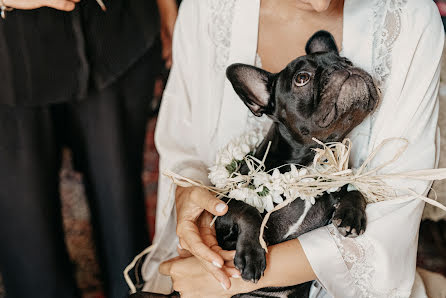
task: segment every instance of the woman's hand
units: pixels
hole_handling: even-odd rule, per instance
[[[221,249],[218,245],[215,234],[215,229],[210,226],[213,215],[223,216],[227,211],[227,205],[222,201],[218,199],[207,190],[197,187],[177,187],[176,196],[177,224],[177,234],[179,238],[181,249],[179,252],[180,256],[185,257],[189,255],[183,250],[186,250],[196,257],[205,269],[214,276],[216,280],[227,288],[231,286],[230,281],[226,273],[222,268],[224,264],[224,260],[220,253]]]
[[[178,257],[170,260],[164,263],[160,266],[160,273],[171,276],[175,290],[179,292],[186,297],[225,297],[248,292],[267,287],[285,287],[299,284],[316,279],[316,275],[311,267],[300,243],[298,239],[294,239],[268,247],[267,266],[263,277],[255,284],[251,282],[245,281],[240,278],[231,278],[231,288],[221,288],[208,272],[202,267],[199,259],[194,257],[184,258]],[[237,272],[234,267],[233,260],[235,252],[220,251],[220,253],[225,260],[224,269],[228,276],[232,276],[232,272]]]
[[[75,6],[80,0],[3,0],[5,6],[17,9],[22,9],[27,10],[36,9],[42,7],[50,7],[58,10],[65,11],[70,11],[74,10]]]
[[[211,276],[201,264],[201,261],[197,258],[192,256],[192,257],[183,258],[179,257],[172,259],[164,263],[160,267],[160,271],[162,274],[171,276],[174,290],[180,293],[182,298],[193,297],[229,297],[242,292],[250,292],[260,287],[250,282],[246,282],[241,279],[239,274],[237,278],[231,278],[232,287],[228,289],[223,284],[219,284],[217,280]],[[236,271],[233,262],[235,251],[228,252],[227,251],[221,254],[225,260],[225,268],[230,276],[232,271]]]
[[[160,16],[160,34],[162,45],[162,57],[165,62],[166,69],[170,69],[172,62],[172,40],[174,27],[178,13],[178,9],[177,4],[175,0],[157,0],[158,7]]]

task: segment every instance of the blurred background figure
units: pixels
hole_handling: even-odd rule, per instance
[[[136,253],[149,244],[142,180],[143,150],[147,121],[152,112],[151,103],[154,91],[154,83],[164,64],[170,68],[170,45],[177,7],[175,0],[160,0],[158,9],[155,1],[139,0],[121,0],[105,1],[106,12],[93,0],[0,0],[0,5],[7,18],[0,20],[0,179],[0,267],[4,289],[0,291],[7,297],[77,297],[81,295],[74,276],[75,269],[70,258],[74,256],[80,264],[91,262],[96,258],[91,254],[78,253],[86,247],[75,231],[87,230],[77,225],[81,220],[92,221],[94,246],[89,242],[87,249],[96,248],[105,297],[125,297],[128,289],[122,277],[122,271]],[[64,146],[70,148],[74,169],[82,173],[83,188],[79,187],[81,175],[70,170],[68,159],[61,158]],[[66,242],[62,225],[60,191],[64,197],[65,230],[69,232]],[[63,159],[65,167],[62,173],[63,183],[59,190],[59,174]],[[87,198],[91,216],[82,201],[84,192]],[[67,252],[66,243],[69,247],[70,257]]]
[[[435,0],[436,3],[439,9],[441,17],[442,17],[443,24],[446,30],[446,0]]]

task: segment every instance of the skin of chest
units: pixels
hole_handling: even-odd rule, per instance
[[[327,10],[322,12],[310,11],[306,11],[299,8],[298,5],[290,5],[290,1],[274,1],[262,0],[260,8],[258,42],[257,51],[262,60],[262,68],[271,72],[278,72],[282,69],[293,59],[297,56],[301,56],[305,54],[305,45],[309,38],[318,30],[325,30],[331,32],[335,39],[338,48],[342,49],[343,21],[343,0],[332,0]]]

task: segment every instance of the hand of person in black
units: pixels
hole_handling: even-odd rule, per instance
[[[178,8],[177,4],[175,0],[157,0],[160,16],[160,34],[162,46],[162,57],[165,63],[165,68],[170,69],[172,62],[172,40],[174,27],[176,20],[178,12]]]
[[[11,8],[28,10],[32,9],[36,9],[42,7],[50,7],[58,10],[65,11],[70,11],[74,10],[75,6],[80,0],[3,0],[4,5]]]

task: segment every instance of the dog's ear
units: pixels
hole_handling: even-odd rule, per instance
[[[334,52],[337,54],[339,54],[337,46],[334,38],[331,33],[328,32],[323,30],[320,30],[315,33],[308,41],[306,45],[305,50],[307,54],[312,54],[318,52]]]
[[[235,91],[245,104],[252,112],[255,116],[260,116],[264,113],[268,113],[268,108],[270,103],[271,89],[273,74],[259,68],[249,65],[236,63],[229,66],[226,71],[226,75],[233,87]]]

